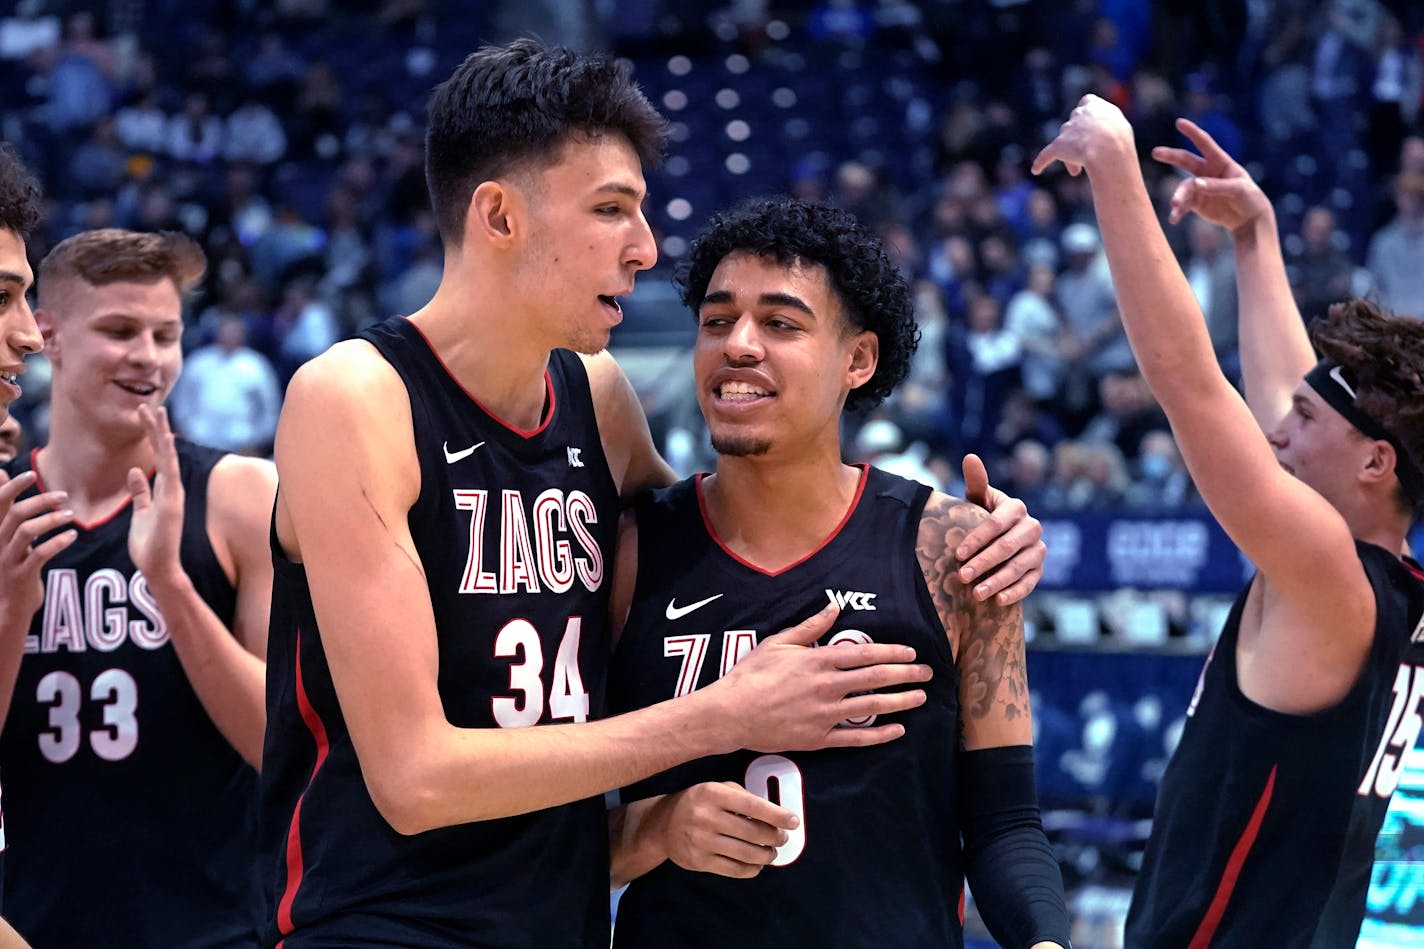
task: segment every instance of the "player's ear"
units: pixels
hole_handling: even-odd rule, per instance
[[[482,243],[504,244],[508,242],[515,230],[513,218],[516,211],[517,197],[504,181],[486,180],[477,186],[472,196],[465,223],[467,238],[473,238]]]
[[[1369,443],[1369,451],[1360,470],[1361,481],[1372,484],[1391,480],[1396,477],[1397,453],[1394,446],[1386,440],[1374,440]]]
[[[34,311],[35,320],[43,340],[43,353],[50,363],[58,365],[60,350],[60,344],[55,331],[56,313],[50,308],[39,308]]]
[[[878,356],[879,342],[878,335],[871,331],[865,329],[851,337],[850,361],[847,371],[850,388],[857,388],[870,380],[878,365]]]

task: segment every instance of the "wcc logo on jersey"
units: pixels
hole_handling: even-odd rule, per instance
[[[838,606],[843,612],[856,611],[875,611],[876,607],[873,602],[878,594],[858,591],[840,591],[826,588],[826,593],[830,602]]]

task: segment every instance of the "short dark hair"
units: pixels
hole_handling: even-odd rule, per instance
[[[0,227],[14,232],[26,242],[41,219],[42,195],[38,182],[25,166],[12,146],[7,143],[0,143]]]
[[[94,287],[123,281],[150,282],[166,278],[171,280],[181,296],[190,292],[202,278],[206,270],[206,255],[195,240],[182,232],[137,232],[114,228],[105,228],[81,232],[62,241],[53,248],[39,264],[38,285],[41,307],[66,279],[77,276]]]
[[[459,246],[471,196],[480,183],[505,174],[523,163],[539,167],[556,162],[560,148],[576,135],[594,137],[613,131],[626,137],[643,163],[654,167],[661,158],[667,123],[632,81],[628,66],[605,55],[583,55],[562,47],[546,48],[534,40],[522,39],[504,46],[486,46],[472,53],[434,93],[429,104],[425,162],[427,183],[438,228],[446,245]]]
[[[1315,319],[1310,326],[1310,339],[1319,355],[1343,366],[1355,383],[1355,407],[1390,433],[1417,469],[1424,470],[1424,321],[1414,317],[1395,315],[1369,300],[1353,299],[1331,305],[1324,317]],[[1401,489],[1400,506],[1416,520],[1424,515],[1424,497],[1408,497]]]
[[[886,254],[881,239],[857,221],[851,213],[835,207],[781,196],[756,199],[714,216],[692,244],[676,275],[684,304],[696,314],[705,296],[712,274],[723,259],[734,252],[747,251],[788,266],[797,260],[824,266],[832,289],[844,309],[851,331],[871,331],[880,339],[876,372],[864,385],[849,391],[845,409],[859,413],[879,405],[906,377],[920,338],[908,282]]]

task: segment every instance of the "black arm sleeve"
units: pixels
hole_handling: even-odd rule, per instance
[[[1037,801],[1032,746],[1022,745],[958,752],[957,812],[963,843],[966,875],[981,915],[992,936],[1006,949],[1024,949],[1047,939],[1068,948],[1070,928],[1060,871],[1043,829]]]

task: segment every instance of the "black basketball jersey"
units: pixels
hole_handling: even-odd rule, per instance
[[[607,659],[607,581],[617,529],[618,497],[600,442],[586,371],[575,353],[555,350],[548,364],[545,421],[533,432],[514,429],[486,411],[452,377],[413,323],[394,317],[361,333],[400,374],[409,396],[422,487],[407,522],[428,581],[438,640],[440,694],[448,720],[456,726],[486,728],[584,721],[601,711]],[[274,548],[276,567],[267,684],[268,725],[263,768],[263,847],[277,870],[268,939],[290,949],[312,946],[489,947],[606,947],[609,927],[607,830],[602,797],[531,813],[402,836],[387,824],[370,799],[330,677],[304,571]]]
[[[919,522],[931,489],[874,468],[866,468],[856,500],[837,532],[809,557],[774,574],[750,565],[719,543],[701,508],[700,477],[647,495],[638,502],[638,570],[635,593],[610,674],[610,708],[619,713],[673,698],[716,681],[762,638],[801,621],[834,599],[844,608],[821,648],[843,641],[910,644],[934,672],[925,705],[895,717],[907,727],[902,739],[871,748],[761,754],[746,751],[694,761],[624,789],[625,803],[711,781],[734,781],[800,814],[802,822],[773,863],[752,880],[739,880],[683,870],[669,860],[630,884],[619,905],[615,947],[962,947],[962,860],[955,814],[955,762],[958,720],[957,674],[949,641],[931,599],[915,551]]]
[[[79,538],[44,567],[45,598],[31,625],[0,744],[7,850],[6,918],[37,947],[123,946],[257,947],[262,897],[256,874],[257,775],[215,727],[189,683],[145,579],[129,557],[127,541],[133,508],[127,504],[104,522],[75,526]],[[206,528],[208,475],[223,453],[179,440],[177,448],[185,501],[180,560],[198,593],[227,626],[232,623],[237,595],[212,550]],[[33,466],[34,453],[14,459],[6,469],[12,477]]]
[[[1238,596],[1217,644],[1204,667],[1180,743],[1163,776],[1150,837],[1128,915],[1126,946],[1211,948],[1309,947],[1328,906],[1337,935],[1321,946],[1353,946],[1360,926],[1375,840],[1407,750],[1419,733],[1419,701],[1424,692],[1424,645],[1419,644],[1424,586],[1397,558],[1377,546],[1357,541],[1356,549],[1376,596],[1377,618],[1374,639],[1359,680],[1340,704],[1316,714],[1290,715],[1267,709],[1247,699],[1237,684],[1236,651],[1242,613],[1250,585]]]

